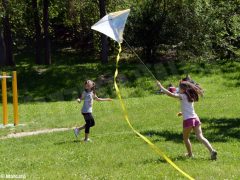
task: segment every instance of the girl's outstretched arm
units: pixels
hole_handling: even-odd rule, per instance
[[[178,98],[179,100],[180,96],[177,94],[171,93],[171,92],[164,88],[160,82],[158,80],[157,83],[158,86],[163,92],[164,93],[169,96],[171,97]]]
[[[97,96],[96,94],[94,99],[97,101],[112,101],[112,99],[110,98],[101,98],[97,97]]]

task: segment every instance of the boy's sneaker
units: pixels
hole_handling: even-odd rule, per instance
[[[213,150],[211,153],[211,160],[217,160],[217,151]]]
[[[76,128],[74,129],[74,133],[76,137],[77,138],[79,134],[79,132],[80,132],[78,128]]]

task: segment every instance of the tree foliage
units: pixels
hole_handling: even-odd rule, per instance
[[[194,56],[212,57],[214,59],[239,58],[240,54],[240,0],[198,0],[194,1],[190,0],[104,0],[106,7],[106,13],[123,9],[130,8],[131,12],[125,30],[125,38],[134,48],[138,48],[147,61],[152,63],[156,62],[167,54],[169,49],[174,51],[174,58],[188,58]],[[77,51],[83,56],[96,54],[100,53],[101,45],[100,34],[90,30],[91,26],[98,20],[100,15],[99,0],[71,0],[67,1],[53,0],[49,0],[48,16],[49,20],[48,30],[52,48],[54,51],[64,48],[72,49]],[[14,52],[18,53],[24,50],[29,51],[33,53],[36,41],[36,15],[32,5],[32,1],[26,0],[8,0],[8,7],[7,7],[13,42]],[[43,7],[45,0],[35,0],[37,4],[37,9],[39,18],[40,32],[44,32],[43,24],[44,20]],[[7,15],[2,3],[0,3],[0,32],[3,27],[3,20]],[[114,44],[109,40],[109,49],[114,49]],[[44,53],[40,50],[38,54]],[[47,45],[42,44],[43,47]]]

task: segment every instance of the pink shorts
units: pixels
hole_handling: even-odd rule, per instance
[[[198,118],[190,118],[183,121],[183,128],[195,127],[201,124],[200,119]]]

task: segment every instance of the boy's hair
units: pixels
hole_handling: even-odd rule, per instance
[[[91,88],[91,92],[92,90],[93,94],[96,94],[96,84],[91,80],[86,80],[84,84],[85,85],[89,83],[90,81],[92,83],[93,87]],[[87,92],[86,88],[85,91]]]
[[[194,84],[191,83],[186,81],[181,81],[179,87],[184,90],[184,95],[185,93],[187,97],[189,102],[197,102],[199,99],[198,93],[195,87],[194,88]]]

